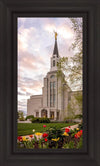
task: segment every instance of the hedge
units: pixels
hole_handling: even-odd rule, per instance
[[[34,118],[32,118],[31,121],[33,123],[50,123],[50,119],[48,118],[41,118],[37,117],[39,118],[36,117]]]
[[[25,120],[29,119],[33,119],[35,117],[32,115],[30,115],[26,117]]]

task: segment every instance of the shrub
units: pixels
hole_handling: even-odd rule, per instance
[[[40,118],[39,121],[41,123],[50,123],[50,119],[48,118]]]
[[[19,118],[20,121],[24,121],[26,120],[22,117],[23,118]]]
[[[34,123],[39,123],[39,119],[41,118],[37,118],[35,117],[31,119],[31,122]]]
[[[24,121],[25,119],[24,120],[24,115],[23,111],[18,111],[17,116],[18,114],[18,118],[20,121]]]
[[[83,117],[83,115],[81,114],[77,114],[75,117],[75,119],[82,119]]]
[[[32,115],[30,115],[26,117],[25,120],[30,119],[30,120],[34,118],[34,116]]]
[[[36,117],[32,119],[31,122],[34,123],[50,123],[50,119],[48,118],[41,118],[37,117],[39,118]]]
[[[65,120],[65,123],[72,123],[73,121],[73,119],[69,119]]]

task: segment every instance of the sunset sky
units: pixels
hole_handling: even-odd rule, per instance
[[[61,57],[65,56],[70,57],[74,55],[74,52],[70,49],[71,45],[74,40],[75,35],[71,27],[73,27],[69,18],[35,18],[29,17],[31,18],[26,17],[28,18],[18,18],[18,110],[19,110],[23,111],[26,115],[27,109],[27,99],[29,99],[31,95],[42,94],[43,80],[47,73],[50,69],[50,57],[52,56],[53,52],[55,39],[54,36],[54,31],[57,31],[58,35],[57,40],[59,53]],[[82,19],[79,20],[82,21]]]

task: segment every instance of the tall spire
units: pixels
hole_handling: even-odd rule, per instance
[[[59,55],[57,43],[57,34],[58,36],[57,32],[53,32],[55,33],[55,43],[54,48],[53,55],[57,55],[58,58],[59,56]]]

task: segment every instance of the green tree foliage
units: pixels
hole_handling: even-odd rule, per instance
[[[18,118],[20,121],[24,121],[25,119],[24,120],[24,115],[23,111],[18,111]]]
[[[78,93],[78,91],[75,96],[76,102],[77,105],[78,103],[79,109],[82,113],[82,105],[83,97],[82,93]]]
[[[70,58],[66,57],[61,58],[58,64],[58,68],[57,77],[61,77],[59,78],[61,79],[63,84],[65,84],[66,79],[68,84],[69,84],[71,88],[78,91],[78,90],[82,90],[82,62],[83,64],[82,57],[83,53],[82,48],[82,20],[81,22],[79,18],[70,18],[70,20],[72,24],[72,28],[75,34],[74,42],[72,44],[70,49],[72,49],[75,55]],[[82,93],[76,93],[73,100],[72,98],[68,105],[67,110],[67,111],[70,110],[69,118],[73,119],[75,116],[75,112],[77,108],[75,108],[75,105],[77,105],[79,106],[80,114],[82,113]],[[62,73],[66,74],[64,78]]]
[[[30,115],[26,117],[25,120],[30,119],[30,120],[34,118],[34,116],[32,115]]]
[[[74,56],[70,58],[66,57],[61,58],[58,64],[58,71],[57,76],[61,78],[63,78],[62,74],[62,70],[63,71],[66,77],[67,81],[73,89],[75,86],[76,90],[77,90],[81,89],[82,91],[82,23],[79,19],[75,18],[70,18],[70,20],[72,24],[72,29],[74,30],[75,34],[75,38],[70,49],[71,49],[75,52]],[[63,79],[62,80],[63,82]]]
[[[71,119],[82,119],[82,94],[81,93],[78,93],[74,94],[74,96],[68,104],[67,109],[68,115],[67,120],[68,118]],[[80,114],[76,114],[78,108],[79,112],[80,110]]]

